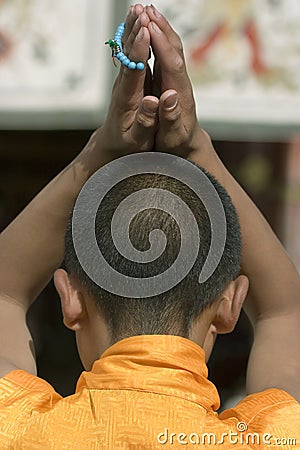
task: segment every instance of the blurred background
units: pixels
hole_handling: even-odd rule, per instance
[[[189,71],[193,81],[200,123],[210,132],[219,155],[260,208],[300,270],[300,35],[300,4],[298,0],[185,0],[157,0],[156,7],[166,13],[176,30],[183,36]],[[125,17],[127,1],[85,0],[0,0],[0,229],[4,228],[26,205],[47,182],[70,162],[86,143],[92,131],[103,122],[109,99],[111,84],[117,72],[110,61],[110,50],[103,45],[104,41],[113,36],[115,27]],[[74,335],[63,326],[59,300],[51,282],[32,307],[28,317],[37,352],[39,375],[51,383],[59,393],[65,396],[73,393],[82,368],[76,349]],[[219,389],[223,407],[227,407],[244,395],[246,365],[252,340],[251,327],[243,314],[235,331],[229,336],[220,336],[209,364],[210,376]]]

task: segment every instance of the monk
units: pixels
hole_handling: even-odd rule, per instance
[[[129,9],[124,36],[124,51],[132,61],[147,61],[150,43],[161,68],[145,85],[147,70],[137,71],[122,67],[116,81],[106,121],[92,136],[84,149],[25,209],[2,233],[0,239],[0,330],[2,343],[0,353],[0,449],[147,449],[193,447],[208,448],[221,445],[227,449],[300,448],[300,353],[300,279],[295,267],[270,227],[254,204],[221,162],[208,135],[198,124],[192,88],[186,70],[181,41],[164,16],[154,7],[137,4]],[[194,214],[203,246],[197,255],[194,266],[183,280],[166,292],[146,298],[130,298],[125,294],[105,290],[91,279],[81,265],[75,249],[72,222],[77,195],[92,175],[126,156],[156,151],[158,160],[162,153],[180,159],[201,177],[205,175],[217,192],[226,216],[227,234],[220,262],[211,277],[199,285],[199,274],[210,248],[210,222],[202,203],[184,183],[151,173],[124,179],[121,188],[107,194],[103,208],[93,223],[99,244],[117,272],[134,273],[133,263],[122,258],[114,251],[108,238],[111,216],[122,199],[134,191],[152,188],[171,191],[187,201]],[[33,342],[25,320],[28,308],[53,276],[60,297],[65,325],[75,332],[79,354],[85,368],[78,381],[74,395],[63,398],[48,383],[37,376]],[[219,397],[216,387],[209,381],[206,364],[218,334],[232,332],[243,307],[253,323],[254,339],[247,372],[247,396],[234,407],[219,414]],[[164,271],[178,250],[178,238],[170,217],[152,207],[145,216],[138,215],[132,222],[131,234],[134,246],[144,252],[149,246],[149,231],[160,225],[166,236],[174,236],[166,249],[167,256],[151,268],[153,272]],[[153,96],[152,81],[161,92]]]

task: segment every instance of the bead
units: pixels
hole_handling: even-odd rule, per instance
[[[117,58],[122,64],[132,70],[138,69],[139,70],[144,70],[145,66],[144,63],[140,62],[136,63],[134,61],[130,61],[130,59],[124,54],[123,49],[122,39],[124,34],[125,28],[125,22],[122,22],[118,27],[115,33],[114,38],[113,40],[110,40],[105,43],[109,44],[111,48],[113,57]]]
[[[131,61],[128,66],[128,68],[132,70],[136,69],[137,66],[136,63]]]

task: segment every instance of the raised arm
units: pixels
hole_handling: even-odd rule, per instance
[[[199,126],[196,119],[194,102],[190,87],[190,82],[186,71],[180,39],[163,16],[149,6],[147,12],[151,21],[149,27],[151,42],[160,65],[162,90],[172,89],[177,93],[178,103],[166,117],[160,106],[160,124],[169,121],[169,135],[165,129],[163,134],[158,133],[157,140],[158,150],[180,153],[180,146],[184,147],[183,156],[188,152],[188,157],[215,175],[228,191],[237,209],[241,224],[243,248],[242,271],[250,279],[250,292],[245,307],[254,327],[254,340],[247,372],[247,392],[252,393],[275,387],[289,392],[300,402],[300,386],[299,382],[300,362],[300,277],[283,247],[262,215],[255,205],[231,175],[216,154],[209,137]],[[172,121],[168,120],[172,114]]]
[[[299,384],[300,360],[300,278],[295,267],[269,225],[255,205],[218,159],[207,138],[207,150],[194,154],[193,159],[215,175],[222,183],[229,193],[238,212],[242,231],[243,254],[242,261],[242,272],[248,276],[250,283],[249,295],[245,304],[245,309],[253,325],[254,331],[254,340],[247,369],[247,393],[252,393],[275,387],[287,391],[300,401],[300,388]]]
[[[43,189],[25,209],[0,235],[0,377],[17,368],[35,373],[36,369],[31,338],[25,319],[28,308],[50,279],[62,260],[65,228],[68,217],[80,190],[88,178],[100,167],[115,158],[130,152],[152,149],[157,119],[158,100],[152,97],[143,97],[145,77],[145,71],[132,71],[122,68],[114,86],[111,104],[105,124],[93,134],[83,151],[52,181]],[[139,5],[132,9],[127,19],[127,32],[126,39],[130,39],[130,56],[133,60],[146,61],[148,57],[150,38],[147,27],[149,19],[143,12],[143,7]],[[137,17],[141,20],[135,25]]]

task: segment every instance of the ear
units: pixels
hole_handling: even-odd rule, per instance
[[[225,290],[222,295],[217,309],[215,318],[212,322],[218,334],[223,334],[232,332],[238,320],[245,299],[248,291],[249,285],[249,281],[247,277],[241,274],[238,278],[231,282]]]
[[[62,309],[63,316],[63,320],[66,327],[74,331],[80,330],[82,322],[86,314],[86,310],[83,296],[79,289],[72,285],[69,274],[63,269],[57,269],[54,274],[54,283],[57,291],[60,297]]]

